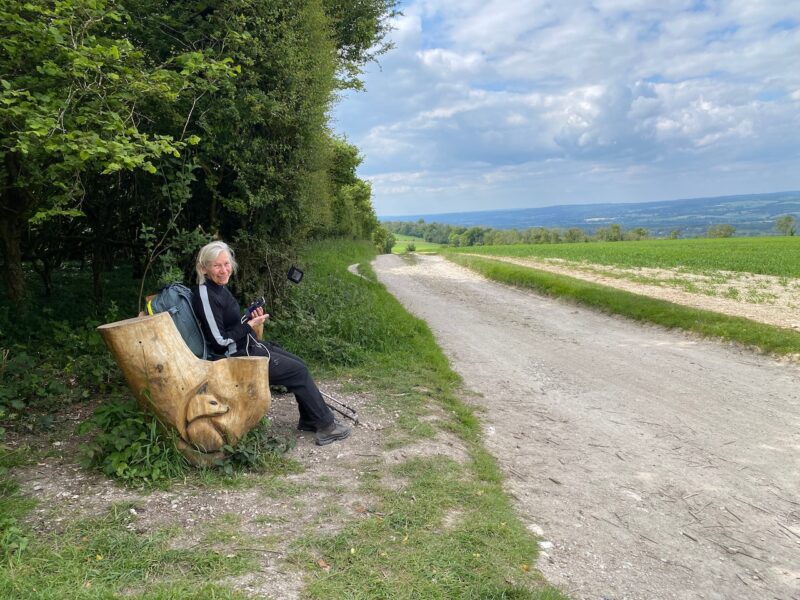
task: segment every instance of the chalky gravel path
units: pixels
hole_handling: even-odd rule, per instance
[[[412,313],[426,321],[468,388],[478,392],[487,446],[501,464],[507,478],[507,488],[523,521],[543,538],[539,567],[549,580],[575,599],[799,599],[800,589],[800,368],[732,346],[640,324],[491,282],[440,257],[382,255],[373,264],[379,279]]]

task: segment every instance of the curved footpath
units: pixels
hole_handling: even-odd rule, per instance
[[[479,392],[487,447],[497,457],[507,477],[507,487],[523,520],[544,539],[539,569],[573,598],[610,599],[800,599],[800,400],[798,367],[728,346],[626,321],[489,281],[438,256],[381,256],[373,264],[380,281],[414,314],[426,321],[468,388]]]

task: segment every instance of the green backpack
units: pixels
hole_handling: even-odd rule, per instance
[[[210,359],[210,353],[199,323],[192,307],[193,294],[191,289],[181,283],[176,282],[164,286],[159,291],[147,304],[147,312],[151,315],[163,312],[168,312],[181,336],[195,356],[205,360]]]

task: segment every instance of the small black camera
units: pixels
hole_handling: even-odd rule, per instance
[[[303,278],[304,272],[296,267],[297,266],[292,265],[289,269],[287,273],[287,278],[292,282],[296,284],[300,283]]]

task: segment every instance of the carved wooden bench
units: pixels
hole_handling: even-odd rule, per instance
[[[215,361],[207,361],[196,357],[187,346],[167,312],[148,316],[141,316],[103,325],[97,328],[113,355],[137,401],[142,408],[154,414],[163,425],[173,427],[179,435],[178,449],[193,465],[210,465],[224,456],[223,445],[233,446],[265,415],[271,403],[268,373],[268,357],[238,357]]]

